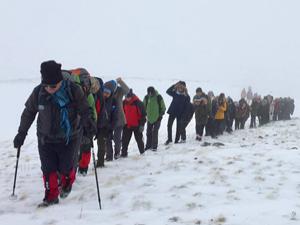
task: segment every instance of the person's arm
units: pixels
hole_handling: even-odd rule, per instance
[[[34,89],[32,93],[28,99],[25,104],[25,108],[22,113],[21,118],[20,124],[18,129],[18,133],[15,137],[13,143],[14,143],[14,147],[19,149],[22,146],[27,135],[27,133],[33,122],[38,111],[38,97],[41,86],[39,86]]]
[[[92,136],[96,134],[96,124],[92,117],[93,113],[91,113],[89,105],[87,99],[82,90],[80,87],[81,86],[74,85],[73,88],[74,88],[73,92],[74,96],[74,101],[76,102],[77,110],[77,111],[81,118],[81,122],[83,126],[84,131],[87,135]]]
[[[147,115],[146,110],[144,105],[141,101],[137,101],[136,104],[137,108],[138,107],[140,115],[141,115],[141,118],[139,124],[140,122],[140,126],[144,126],[146,122],[146,117]]]
[[[25,108],[21,116],[21,120],[20,125],[18,131],[20,133],[22,133],[26,135],[33,122],[38,111],[38,97],[40,88],[42,88],[43,87],[39,86],[35,88],[28,99],[25,104]]]
[[[165,114],[166,108],[164,100],[160,94],[160,99],[161,97],[160,102],[160,116],[163,116]]]
[[[176,90],[175,92],[176,86],[179,84],[177,83],[171,86],[171,87],[167,89],[166,93],[172,97],[174,97],[176,93]]]
[[[123,78],[117,78],[116,80],[118,84],[119,84],[122,91],[122,95],[124,96],[124,95],[128,94],[128,93],[130,89],[126,83],[121,79]]]

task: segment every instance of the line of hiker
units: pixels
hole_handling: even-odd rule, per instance
[[[34,88],[25,105],[17,135],[14,139],[14,147],[19,149],[23,145],[28,131],[37,115],[37,127],[38,147],[45,190],[45,195],[40,207],[46,207],[59,202],[59,197],[64,200],[70,193],[77,174],[85,176],[88,172],[94,140],[97,140],[98,153],[96,167],[104,167],[106,162],[128,157],[128,147],[133,133],[141,155],[147,150],[157,151],[158,147],[158,135],[162,119],[166,111],[165,103],[161,94],[152,86],[148,87],[146,95],[142,102],[133,90],[120,78],[104,82],[101,78],[91,76],[87,70],[83,68],[68,70],[62,70],[60,64],[52,60],[41,63],[41,84]],[[196,139],[201,141],[204,134],[214,138],[226,131],[231,133],[234,120],[236,129],[243,129],[247,119],[251,114],[251,127],[255,127],[257,116],[261,125],[271,120],[289,119],[294,110],[294,103],[292,99],[288,98],[273,100],[272,96],[267,96],[263,99],[257,96],[251,99],[251,105],[242,98],[239,102],[235,102],[223,93],[216,97],[211,90],[206,94],[198,87],[192,101],[189,95],[184,81],[180,81],[167,89],[166,93],[173,98],[167,111],[168,117],[168,137],[165,143],[167,145],[173,141],[172,128],[176,119],[176,133],[174,143],[186,143],[186,128],[195,114],[196,126]],[[146,124],[146,143],[144,143],[143,133]]]

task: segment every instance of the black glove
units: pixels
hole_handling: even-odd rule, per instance
[[[142,125],[141,124],[138,128],[139,132],[142,133],[143,133],[144,129],[144,126]]]
[[[158,121],[161,121],[163,117],[161,116],[159,116],[158,119]]]
[[[19,132],[15,137],[13,143],[14,143],[14,147],[17,148],[19,148],[23,145],[26,135],[25,133]]]

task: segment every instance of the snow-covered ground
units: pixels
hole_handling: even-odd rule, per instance
[[[87,177],[78,177],[74,185],[73,191],[67,199],[61,201],[59,205],[44,209],[36,209],[37,204],[43,199],[43,188],[34,125],[22,149],[16,191],[18,197],[16,201],[11,201],[9,197],[12,190],[16,152],[12,145],[13,134],[15,134],[24,102],[34,85],[38,83],[38,78],[34,80],[2,82],[1,94],[5,96],[5,92],[15,87],[17,98],[9,100],[10,109],[3,110],[1,115],[7,119],[2,121],[3,129],[6,133],[0,143],[0,183],[1,187],[0,200],[0,224],[73,224],[150,224],[196,224],[265,225],[269,224],[278,225],[299,224],[300,218],[300,184],[299,180],[300,170],[300,119],[294,119],[290,121],[271,123],[266,126],[257,129],[238,131],[230,135],[226,134],[215,141],[209,138],[203,140],[213,145],[204,147],[200,143],[195,141],[194,128],[194,120],[187,130],[188,135],[187,144],[171,145],[168,149],[163,145],[166,135],[166,119],[165,117],[160,132],[160,143],[158,152],[148,152],[143,156],[139,155],[135,142],[131,141],[129,153],[129,158],[107,163],[107,167],[98,171],[103,210],[100,212],[98,207],[94,171],[90,169]],[[171,79],[151,80],[128,78],[127,83],[135,88],[137,93],[142,97],[147,86],[154,83],[163,94],[168,105],[170,99],[163,93],[168,86],[175,81]],[[200,85],[207,90],[212,83],[204,82],[187,82],[193,91],[194,86]],[[238,93],[240,88],[232,86],[224,91]],[[214,87],[225,90],[223,86],[214,83]],[[224,143],[221,147],[213,146],[216,142]]]

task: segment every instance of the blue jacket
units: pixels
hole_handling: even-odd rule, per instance
[[[190,101],[190,99],[189,95],[181,94],[177,93],[175,89],[175,85],[173,85],[165,92],[173,98],[168,110],[167,113],[178,118],[180,118],[184,112],[184,111],[186,107]]]

